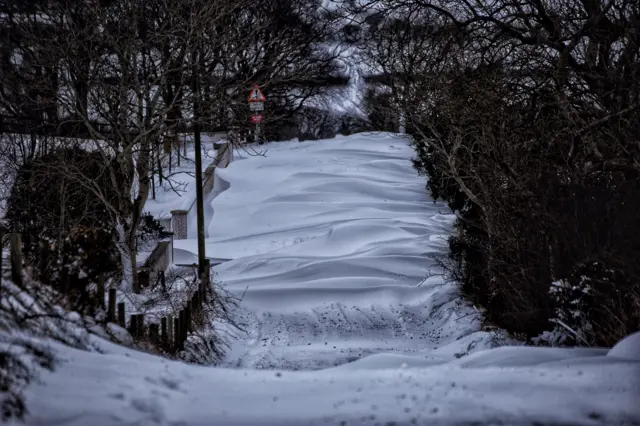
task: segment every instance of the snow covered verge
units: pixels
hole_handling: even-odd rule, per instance
[[[69,312],[51,302],[55,297],[48,288],[32,280],[25,274],[23,278],[24,282],[19,286],[3,278],[0,285],[0,419],[19,418],[25,413],[24,397],[22,393],[25,386],[37,379],[40,371],[54,369],[58,361],[57,353],[51,349],[50,343],[55,342],[69,349],[73,348],[81,350],[100,350],[92,341],[91,335],[106,337],[116,342],[130,344],[130,338],[124,330],[112,324],[105,326],[99,325],[93,318],[83,317],[74,312]]]
[[[52,373],[42,373],[42,384],[33,384],[26,391],[29,415],[25,424],[43,426],[180,425],[184,426],[235,425],[251,426],[320,425],[532,425],[640,425],[640,359],[624,359],[614,348],[608,356],[606,349],[501,348],[480,352],[461,359],[429,366],[429,362],[418,357],[379,355],[336,368],[307,372],[225,369],[189,365],[130,350],[104,342],[100,345],[105,354],[87,352],[54,344],[58,356],[65,361]],[[637,347],[640,334],[632,336]]]

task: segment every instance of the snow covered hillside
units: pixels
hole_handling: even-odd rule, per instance
[[[215,170],[226,189],[211,202],[212,216],[208,229],[207,257],[231,260],[216,267],[217,279],[231,291],[245,297],[233,316],[246,327],[247,333],[236,333],[222,367],[191,366],[101,342],[103,354],[85,352],[55,345],[63,362],[54,373],[42,373],[42,384],[32,385],[26,391],[30,425],[103,426],[131,424],[184,426],[215,425],[457,425],[532,424],[595,425],[640,424],[640,364],[638,334],[613,349],[566,349],[513,346],[484,350],[497,344],[492,335],[480,330],[480,314],[461,298],[454,283],[446,283],[431,255],[445,252],[453,218],[444,205],[429,200],[422,178],[410,167],[411,150],[406,139],[391,134],[362,134],[320,142],[267,144],[265,155],[251,156],[240,151],[229,168]],[[181,258],[195,257],[195,240],[175,241],[175,248]]]

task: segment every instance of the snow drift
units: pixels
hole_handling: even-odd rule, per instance
[[[480,330],[480,314],[461,298],[455,284],[446,282],[431,255],[445,252],[453,217],[444,206],[427,198],[424,182],[409,165],[412,152],[405,139],[390,134],[360,135],[320,142],[271,144],[264,156],[247,157],[216,173],[230,186],[213,200],[207,252],[209,258],[232,259],[216,268],[218,279],[231,291],[245,297],[234,317],[246,327],[247,334],[237,333],[222,368],[186,365],[101,342],[102,355],[53,344],[64,363],[53,373],[43,373],[42,384],[28,387],[29,425],[248,425],[363,425],[554,424],[589,425],[640,424],[640,363],[636,353],[639,335],[631,336],[611,350],[595,348],[560,349],[515,346],[484,350],[497,344],[490,334]],[[183,257],[195,254],[195,240],[176,241],[176,249]]]
[[[456,284],[446,282],[432,255],[446,252],[448,236],[455,218],[442,203],[434,203],[426,194],[424,181],[411,166],[412,150],[404,137],[383,133],[359,135],[318,142],[270,144],[264,155],[248,156],[215,173],[231,186],[212,201],[214,216],[208,228],[207,256],[214,259],[233,259],[215,268],[218,279],[228,289],[245,297],[235,319],[247,328],[249,334],[234,341],[225,365],[261,368],[316,369],[335,366],[377,353],[418,354],[424,356],[458,356],[493,346],[490,334],[480,331],[480,314],[461,299]],[[189,241],[175,241],[176,253],[189,250],[195,259],[196,243]]]

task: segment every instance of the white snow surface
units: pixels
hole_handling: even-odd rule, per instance
[[[446,252],[446,240],[454,218],[443,205],[430,200],[409,159],[413,154],[406,140],[391,134],[363,134],[319,142],[269,144],[265,155],[245,158],[215,172],[230,185],[212,201],[213,214],[207,242],[208,258],[232,259],[216,268],[218,279],[231,291],[245,297],[233,316],[245,325],[248,334],[237,333],[222,367],[191,366],[100,341],[102,353],[86,352],[55,345],[63,362],[54,373],[43,373],[41,382],[27,388],[28,425],[102,426],[115,425],[279,425],[556,425],[595,425],[640,424],[640,361],[628,353],[638,347],[636,334],[617,351],[597,348],[562,349],[513,346],[495,348],[497,340],[480,329],[480,314],[460,297],[456,284],[445,282],[431,255]],[[176,241],[176,251],[195,252],[195,241]]]
[[[156,177],[156,198],[152,200],[151,195],[145,206],[145,212],[148,212],[158,219],[165,219],[171,217],[171,210],[190,210],[195,202],[195,195],[196,191],[194,182],[195,164],[195,151],[192,140],[193,136],[180,135],[181,144],[185,138],[188,142],[188,149],[186,154],[186,158],[181,158],[181,167],[177,167],[177,157],[174,152],[173,159],[173,167],[170,174],[166,163],[164,166],[165,180],[161,186]],[[216,156],[216,151],[212,149],[214,140],[209,135],[202,135],[202,167],[204,171]]]
[[[25,424],[43,426],[101,426],[124,425],[208,426],[369,425],[601,425],[638,424],[640,417],[638,402],[640,395],[640,364],[604,356],[597,351],[573,351],[544,348],[503,348],[478,353],[467,358],[485,358],[481,365],[447,364],[431,367],[415,365],[397,366],[398,359],[381,362],[369,369],[360,370],[343,367],[311,372],[300,372],[214,368],[188,365],[102,343],[104,354],[59,348],[66,361],[56,372],[43,374],[43,384],[31,386],[27,392],[30,415]],[[538,353],[534,356],[502,357],[503,352],[512,351],[514,355],[521,349]]]
[[[217,196],[212,203],[214,214],[209,229],[206,252],[210,258],[234,259],[215,268],[217,278],[226,288],[244,297],[235,319],[246,326],[248,334],[235,340],[223,365],[254,368],[318,369],[351,362],[369,354],[392,353],[435,358],[457,356],[492,346],[491,335],[480,331],[480,314],[471,306],[463,302],[454,283],[446,283],[432,255],[446,251],[448,236],[454,217],[442,203],[433,203],[425,191],[425,182],[411,166],[412,149],[405,138],[385,133],[360,135],[319,142],[291,142],[270,144],[264,156],[248,157],[216,171],[217,177],[229,183],[231,187]],[[195,241],[175,241],[176,250],[196,250]]]
[[[640,332],[637,332],[631,335],[630,335],[623,339],[619,342],[608,352],[608,356],[633,360],[640,361]]]

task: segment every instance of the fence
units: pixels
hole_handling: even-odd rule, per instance
[[[185,305],[177,314],[161,317],[159,322],[145,322],[145,315],[138,313],[130,315],[128,325],[126,321],[126,302],[117,303],[117,290],[113,288],[109,289],[106,298],[104,285],[98,285],[98,295],[97,299],[103,303],[101,307],[107,311],[107,322],[117,324],[123,328],[127,329],[135,341],[147,341],[168,352],[178,352],[184,349],[184,345],[189,333],[195,330],[195,319],[203,314],[208,295],[208,289],[207,280],[202,280],[197,288],[187,300]],[[164,280],[164,272],[160,272],[160,277]],[[103,306],[106,299],[107,306]]]
[[[195,331],[195,320],[204,313],[204,309],[209,296],[210,268],[210,262],[207,258],[205,262],[205,276],[187,300],[183,308],[173,315],[162,316],[158,322],[145,321],[145,314],[138,313],[130,314],[128,324],[126,318],[126,302],[117,303],[117,292],[115,288],[106,289],[103,281],[99,281],[96,290],[96,299],[100,308],[106,310],[108,323],[114,323],[128,330],[135,342],[147,341],[168,352],[175,353],[183,350],[189,333]],[[2,262],[0,266],[0,275],[9,272],[12,281],[19,286],[23,285],[22,252],[21,234],[11,234],[9,238],[10,246],[10,255],[9,259],[10,271],[5,271],[6,263]],[[164,272],[160,272],[160,279],[164,281]],[[2,233],[0,229],[0,241],[2,241]]]

